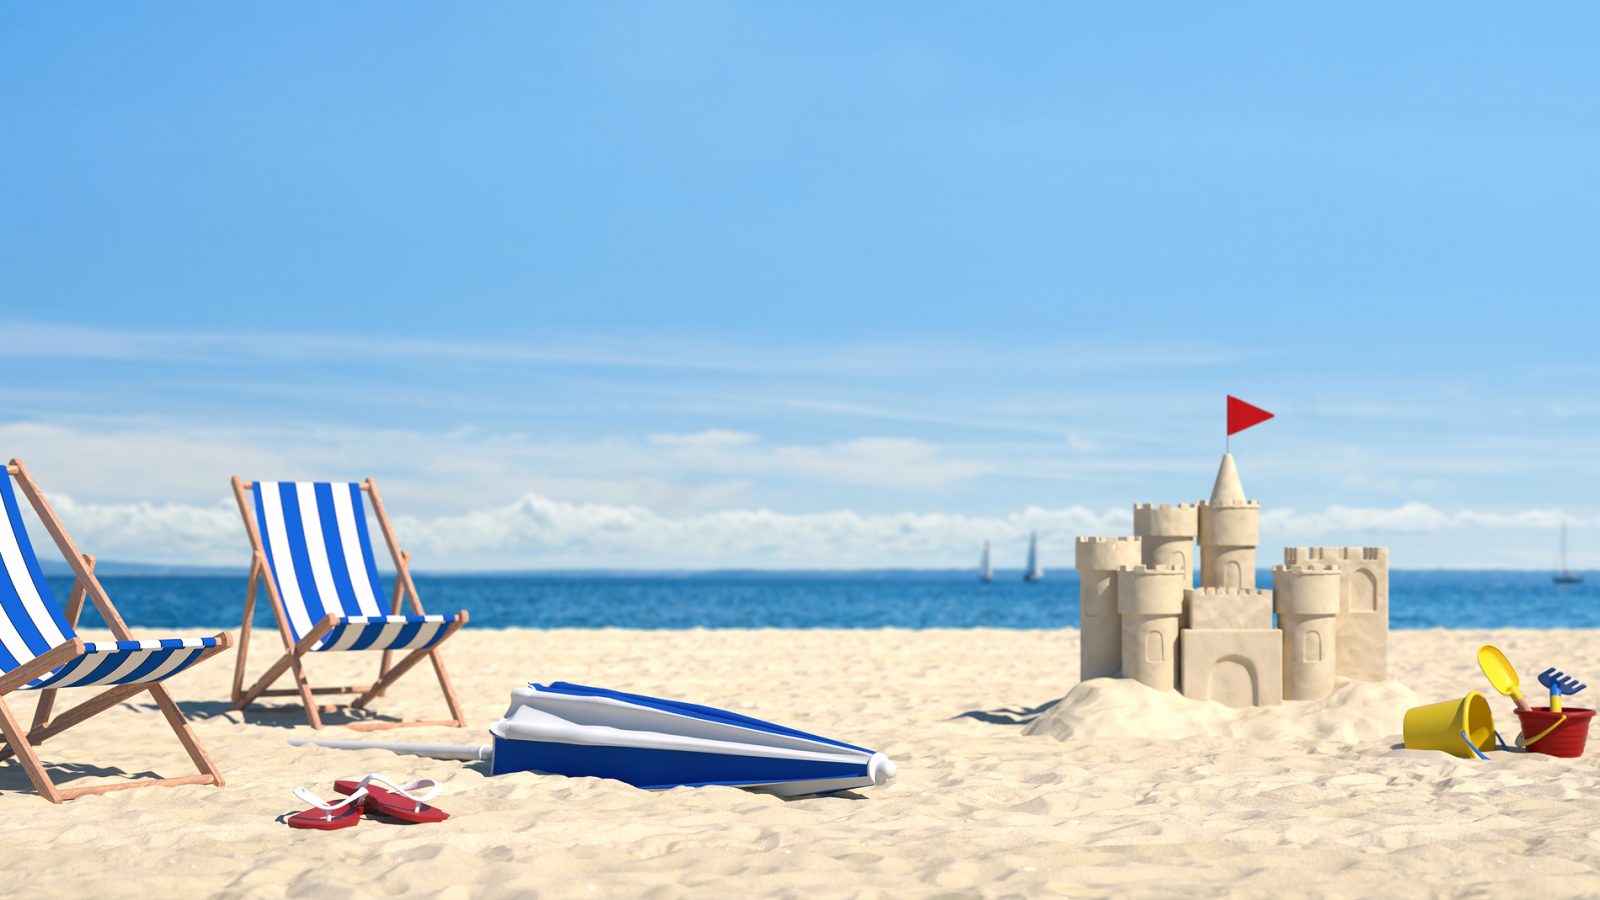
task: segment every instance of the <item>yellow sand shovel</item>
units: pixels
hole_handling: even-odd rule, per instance
[[[1487,679],[1498,692],[1511,698],[1518,709],[1525,711],[1530,710],[1531,706],[1523,697],[1519,688],[1520,683],[1518,674],[1502,652],[1494,645],[1483,645],[1478,652],[1478,662]]]

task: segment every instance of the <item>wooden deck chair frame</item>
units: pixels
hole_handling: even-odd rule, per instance
[[[464,611],[433,647],[413,650],[392,666],[393,651],[383,650],[378,678],[370,684],[333,687],[312,687],[304,673],[303,660],[320,639],[337,624],[339,616],[328,614],[297,642],[290,627],[288,613],[269,567],[265,549],[246,494],[255,486],[234,475],[231,483],[251,546],[252,555],[232,692],[234,710],[243,710],[260,697],[299,695],[312,728],[322,729],[321,712],[336,711],[340,705],[318,706],[315,695],[360,695],[348,706],[361,710],[425,657],[431,662],[452,719],[411,722],[357,722],[345,726],[357,730],[378,730],[402,727],[439,726],[465,727],[465,717],[438,649],[468,621]],[[272,664],[248,689],[243,688],[258,582],[265,585],[285,648],[285,655]],[[396,581],[390,613],[398,616],[406,599],[416,615],[426,615],[409,570],[409,553],[399,547],[373,478],[367,478],[359,486],[369,499],[395,567]],[[292,673],[295,688],[270,689],[287,672]]]
[[[54,804],[82,796],[143,787],[207,784],[224,786],[224,776],[201,746],[194,732],[161,681],[112,686],[51,719],[56,689],[42,689],[31,727],[25,734],[5,701],[6,696],[82,654],[85,644],[81,637],[75,637],[0,677],[0,730],[7,744],[0,751],[0,761],[15,754],[34,788]],[[147,690],[201,774],[161,779],[141,779],[122,783],[66,789],[56,788],[33,748],[48,739]],[[12,459],[7,466],[7,477],[13,477],[75,575],[65,614],[68,624],[76,628],[86,597],[93,603],[118,641],[135,640],[94,573],[94,556],[80,553],[20,459]],[[217,635],[217,645],[204,651],[190,666],[194,666],[231,647],[231,636],[224,632]]]

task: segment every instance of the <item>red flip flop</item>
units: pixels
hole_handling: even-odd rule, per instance
[[[369,775],[359,780],[337,780],[334,785],[335,791],[353,798],[364,790],[361,802],[367,810],[407,822],[419,824],[441,822],[449,818],[449,814],[424,802],[438,795],[440,788],[432,779],[423,779],[402,784],[398,784],[378,775]],[[423,792],[416,796],[412,792]]]
[[[363,816],[363,803],[365,792],[354,795],[345,800],[332,804],[327,804],[310,792],[302,788],[295,791],[300,798],[312,804],[312,808],[288,816],[285,821],[291,828],[331,831],[357,825]]]

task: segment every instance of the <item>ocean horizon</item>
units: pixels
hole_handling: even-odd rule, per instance
[[[644,629],[983,628],[1044,629],[1078,627],[1078,579],[1072,570],[1048,575],[1042,583],[1023,583],[1020,570],[997,570],[993,583],[980,583],[970,570],[887,569],[848,571],[743,570],[692,571],[633,571],[619,570],[413,574],[428,612],[470,611],[472,628],[633,628]],[[1399,570],[1390,572],[1392,629],[1456,628],[1600,628],[1600,576],[1578,585],[1556,585],[1545,570]],[[222,569],[127,571],[109,563],[100,569],[102,582],[131,628],[237,628],[242,614],[245,572]],[[46,578],[63,601],[71,586],[71,576],[54,570]],[[263,592],[257,599],[256,624],[272,628],[270,604]],[[99,625],[98,616],[87,607],[83,624]],[[1258,572],[1258,585],[1271,585],[1270,570]]]

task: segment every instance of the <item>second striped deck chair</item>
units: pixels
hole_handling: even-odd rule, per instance
[[[358,694],[351,707],[362,710],[423,658],[431,660],[452,719],[418,722],[353,723],[349,727],[365,730],[412,725],[465,725],[465,720],[437,647],[468,622],[468,614],[426,615],[409,571],[409,555],[398,546],[373,480],[357,483],[245,482],[236,476],[231,481],[253,552],[233,689],[233,707],[242,710],[261,696],[300,696],[312,728],[323,727],[316,694]],[[377,679],[366,685],[312,688],[304,673],[303,662],[309,653],[381,650],[382,658]],[[243,685],[258,579],[266,585],[286,651],[248,690]],[[363,493],[367,496],[396,568],[396,585],[387,612],[383,605],[384,594],[370,542]],[[297,684],[291,689],[269,689],[288,670]],[[412,615],[401,614],[402,599],[409,599]],[[391,666],[394,651],[409,652]]]
[[[94,574],[94,557],[80,554],[20,459],[12,459],[0,481],[0,729],[5,741],[0,760],[15,754],[34,788],[54,803],[80,796],[153,785],[224,784],[223,776],[199,744],[185,718],[162,683],[231,646],[231,637],[225,633],[204,637],[135,641]],[[147,690],[201,774],[64,789],[56,788],[33,748],[37,744]],[[64,612],[46,582],[27,533],[12,484],[13,478],[76,576]],[[86,597],[95,605],[116,640],[87,642],[74,631]],[[3,698],[17,691],[38,691],[39,700],[31,727],[25,733]],[[104,690],[51,719],[58,689],[96,687]]]

